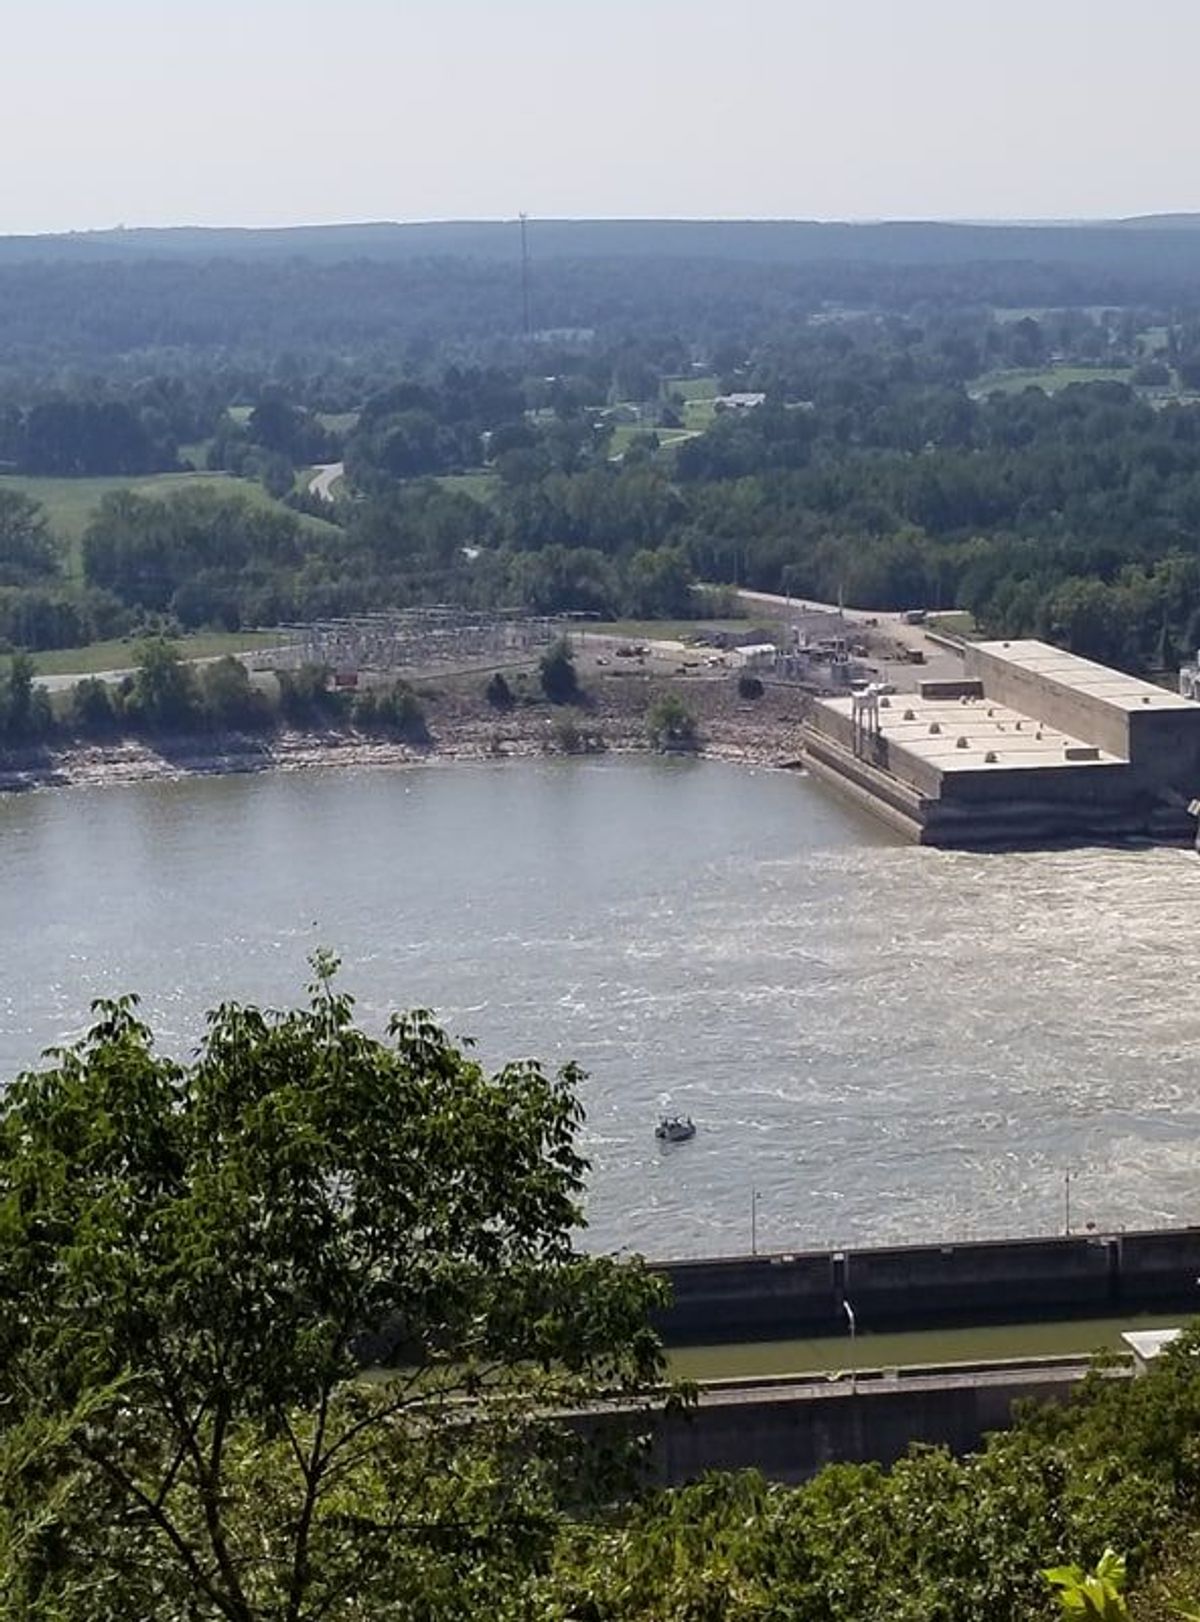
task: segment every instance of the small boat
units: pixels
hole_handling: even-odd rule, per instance
[[[666,1142],[681,1142],[689,1140],[696,1135],[696,1126],[690,1116],[685,1117],[675,1116],[663,1116],[655,1130],[656,1139]]]

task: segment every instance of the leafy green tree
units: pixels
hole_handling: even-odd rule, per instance
[[[282,1014],[229,1004],[212,1011],[198,1054],[184,1065],[160,1055],[131,998],[97,1004],[94,1028],[42,1070],[15,1079],[0,1100],[0,1603],[6,1615],[103,1622],[136,1616],[241,1622],[529,1616],[529,1589],[548,1562],[564,1512],[613,1493],[626,1461],[593,1450],[578,1429],[552,1416],[585,1397],[634,1392],[661,1375],[661,1349],[646,1320],[662,1289],[638,1264],[582,1255],[573,1246],[586,1164],[577,1151],[579,1073],[570,1065],[553,1078],[526,1061],[489,1076],[422,1013],[394,1017],[382,1041],[355,1027],[351,1000],[333,987],[334,962],[319,956],[308,1006]]]
[[[105,735],[115,730],[119,719],[117,706],[114,700],[114,689],[110,684],[97,677],[87,677],[74,684],[70,692],[68,707],[69,720],[74,729],[86,735]]]
[[[500,710],[507,710],[513,707],[514,697],[509,683],[502,672],[496,671],[489,680],[485,689],[485,696],[488,703],[494,708]]]
[[[216,725],[252,729],[268,725],[271,719],[270,709],[263,695],[252,681],[245,665],[232,655],[200,666],[199,683],[203,711]]]
[[[666,693],[651,706],[646,719],[647,734],[653,746],[664,751],[694,750],[698,742],[698,730],[695,718],[676,693]]]
[[[6,677],[0,685],[0,729],[7,738],[16,741],[28,740],[47,730],[50,717],[47,699],[35,685],[35,665],[27,653],[19,652],[12,655]]]
[[[52,578],[59,573],[59,556],[50,533],[44,508],[20,489],[2,488],[0,492],[0,585],[25,586]]]
[[[176,646],[164,638],[156,637],[145,640],[138,650],[133,690],[128,701],[128,711],[150,729],[185,728],[196,720],[199,710],[199,690],[193,670],[181,657]]]
[[[418,696],[406,682],[401,681],[386,689],[367,688],[355,697],[352,712],[355,724],[365,730],[382,730],[393,733],[407,742],[420,745],[428,744],[431,736],[423,707]]]
[[[552,703],[559,704],[573,703],[580,697],[580,690],[578,677],[570,644],[566,638],[560,638],[542,655],[539,664],[540,681],[544,694]]]
[[[344,718],[351,705],[350,697],[331,688],[331,671],[325,666],[304,663],[297,670],[279,669],[275,672],[279,693],[280,713],[287,722],[297,726],[324,724]]]

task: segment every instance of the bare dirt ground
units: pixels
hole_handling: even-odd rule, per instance
[[[79,742],[0,755],[0,791],[333,766],[388,766],[431,761],[478,760],[652,749],[646,720],[656,701],[669,692],[678,695],[697,724],[697,754],[773,767],[797,764],[800,754],[800,725],[809,699],[795,686],[766,684],[761,698],[742,698],[735,674],[706,671],[668,678],[639,668],[607,670],[581,660],[582,702],[553,706],[541,695],[534,670],[505,671],[515,698],[511,708],[497,708],[485,698],[486,673],[420,679],[413,683],[426,715],[431,741],[422,746],[350,727],[309,731],[287,729],[268,734],[193,734],[185,737],[125,738],[107,743]]]

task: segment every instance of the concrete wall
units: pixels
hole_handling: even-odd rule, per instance
[[[775,1482],[799,1483],[834,1462],[895,1462],[915,1443],[943,1446],[959,1456],[978,1449],[989,1432],[1008,1427],[1016,1400],[1066,1401],[1083,1376],[1087,1365],[1079,1360],[1048,1359],[1013,1365],[951,1366],[935,1371],[895,1371],[852,1382],[845,1374],[837,1381],[777,1380],[756,1385],[722,1381],[702,1388],[699,1406],[677,1413],[614,1411],[579,1416],[579,1427],[597,1439],[614,1430],[650,1437],[648,1474],[655,1484],[679,1486],[714,1470],[758,1469]]]
[[[1003,646],[968,645],[965,651],[966,673],[981,680],[987,697],[1042,720],[1084,742],[1092,744],[1133,764],[1144,784],[1169,784],[1200,788],[1200,706],[1182,708],[1146,691],[1139,704],[1137,686],[1113,671],[1110,694],[1106,696],[1102,672],[1095,671],[1096,686],[1081,687],[1046,670],[1028,668],[1017,656],[1007,657]]]
[[[713,1470],[759,1469],[771,1480],[797,1484],[833,1462],[896,1462],[914,1442],[944,1446],[959,1456],[978,1449],[987,1433],[1010,1426],[1015,1400],[1064,1401],[1078,1382],[1081,1373],[1050,1370],[1035,1382],[1016,1378],[987,1383],[967,1377],[909,1385],[899,1381],[851,1387],[845,1381],[815,1397],[790,1401],[777,1395],[706,1404],[691,1412],[663,1418],[655,1429],[651,1473],[662,1485],[681,1485]]]
[[[683,1261],[656,1264],[673,1285],[673,1304],[660,1315],[658,1326],[669,1344],[699,1344],[841,1334],[847,1329],[843,1301],[851,1301],[860,1333],[878,1329],[919,1329],[944,1324],[1051,1319],[1155,1308],[1200,1315],[1200,1227],[1111,1235],[1088,1235]]]
[[[1177,709],[1134,711],[1129,717],[1131,760],[1140,771],[1156,780],[1178,785],[1189,791],[1189,797],[1200,792],[1200,705],[1194,711]]]
[[[987,697],[1052,726],[1084,742],[1091,743],[1123,759],[1129,759],[1128,711],[1093,695],[978,646],[969,644],[964,655],[967,675],[981,679]]]
[[[1004,799],[1031,799],[1052,803],[1068,802],[1074,805],[1110,807],[1130,805],[1144,797],[1146,790],[1132,768],[1122,762],[1103,762],[1093,765],[1074,765],[1058,763],[1036,766],[1006,768],[1002,765],[949,772],[942,775],[942,798],[967,803],[990,803]],[[894,760],[898,752],[893,745],[892,755]]]

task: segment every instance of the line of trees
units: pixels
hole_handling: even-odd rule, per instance
[[[13,654],[0,676],[0,744],[14,749],[74,738],[107,739],[120,735],[183,735],[217,731],[264,733],[286,725],[307,728],[346,727],[387,735],[415,745],[428,743],[431,732],[418,694],[403,680],[354,692],[338,691],[325,668],[312,665],[276,672],[269,685],[255,684],[242,661],[229,656],[194,665],[182,659],[176,647],[161,637],[142,641],[134,656],[135,671],[115,682],[88,676],[71,685],[58,707],[35,679],[34,661],[25,653]]]

